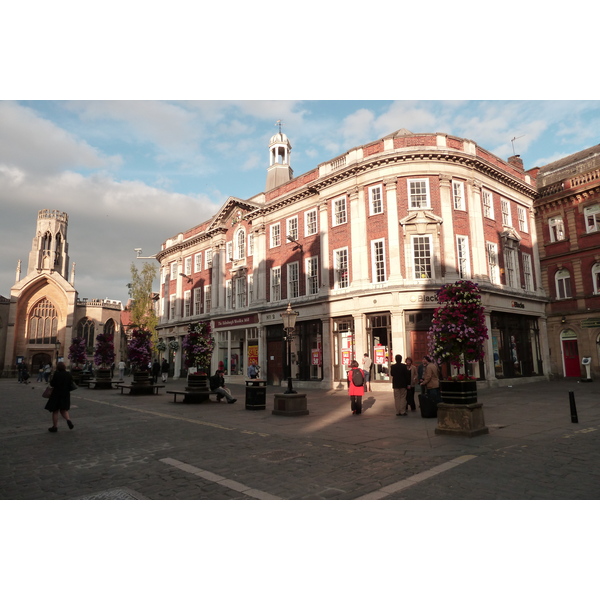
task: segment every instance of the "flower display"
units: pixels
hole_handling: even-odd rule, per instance
[[[179,348],[179,343],[175,340],[173,340],[169,342],[169,348],[174,351],[176,352]]]
[[[485,323],[484,308],[481,302],[481,295],[477,284],[466,280],[460,280],[452,284],[447,284],[441,287],[437,294],[439,306],[435,309],[428,337],[430,354],[439,362],[448,362],[460,370],[467,362],[476,362],[482,360],[484,356],[484,342],[488,337],[488,331]],[[473,379],[466,375],[462,375],[462,380],[468,380]]]
[[[186,368],[196,367],[198,371],[207,373],[210,371],[212,355],[214,350],[215,343],[209,322],[202,322],[189,325],[187,334],[183,340],[183,350]]]
[[[96,366],[108,367],[113,363],[115,358],[113,338],[113,334],[99,334],[96,338],[96,344],[93,361]]]
[[[134,371],[146,371],[151,360],[151,354],[152,344],[151,340],[152,334],[149,330],[138,328],[132,331],[131,337],[128,343],[128,356],[131,364]]]
[[[156,349],[160,352],[164,352],[167,348],[167,346],[165,342],[163,341],[161,341],[156,344]]]
[[[86,359],[86,340],[80,337],[76,337],[72,339],[72,343],[69,349],[68,359],[77,367],[79,363],[85,363]]]

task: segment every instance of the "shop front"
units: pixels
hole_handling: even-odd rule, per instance
[[[342,382],[346,381],[347,376],[347,372],[350,368],[351,361],[354,360],[355,352],[354,319],[350,316],[332,318],[333,334],[333,377],[334,381]]]
[[[249,315],[241,317],[222,319],[218,319],[214,321],[215,338],[216,344],[213,362],[214,369],[222,369],[230,381],[241,381],[247,379],[247,369],[250,362],[254,360],[258,363],[259,349],[259,342],[258,327],[253,324],[258,323],[258,315]]]

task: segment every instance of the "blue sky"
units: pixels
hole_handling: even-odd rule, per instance
[[[210,217],[230,195],[247,199],[264,190],[268,160],[268,140],[277,130],[277,119],[292,142],[291,164],[297,176],[351,148],[379,138],[403,127],[414,132],[443,132],[467,138],[506,160],[514,151],[523,158],[526,169],[542,165],[600,142],[600,101],[416,101],[331,101],[187,101],[85,101],[5,101],[0,102],[0,196],[5,216],[0,227],[8,246],[0,261],[1,293],[6,296],[13,282],[17,258],[26,262],[39,208],[59,209],[69,214],[70,255],[77,264],[76,287],[82,297],[105,297],[125,301],[133,248],[142,247],[145,255],[156,253],[162,241]]]

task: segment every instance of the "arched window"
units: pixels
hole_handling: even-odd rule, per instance
[[[600,263],[595,263],[592,268],[592,278],[593,282],[594,294],[600,294]]]
[[[37,302],[30,312],[28,320],[29,334],[28,332],[29,343],[36,344],[52,344],[56,342],[58,325],[58,314],[55,308],[51,302],[45,298]]]
[[[104,334],[109,335],[114,335],[115,331],[115,323],[113,319],[108,319],[105,324],[104,327]]]
[[[82,338],[86,340],[86,350],[88,354],[92,354],[95,343],[95,326],[93,321],[86,318],[80,319],[77,329],[77,335]]]
[[[566,269],[561,269],[555,274],[556,291],[556,295],[557,299],[563,299],[572,297],[571,284],[570,278],[571,280],[570,272]]]
[[[246,240],[245,229],[240,229],[236,234],[235,255],[235,260],[244,259],[246,255],[245,238]]]

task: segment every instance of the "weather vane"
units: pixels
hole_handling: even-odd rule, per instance
[[[275,124],[276,125],[277,125],[279,129],[279,133],[281,134],[281,128],[282,124],[283,124],[281,120],[277,120]]]

